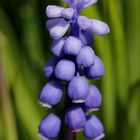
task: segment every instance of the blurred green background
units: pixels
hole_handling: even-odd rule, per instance
[[[38,140],[40,139],[37,134],[37,128],[39,123],[45,114],[47,114],[49,110],[43,108],[39,105],[37,97],[40,90],[47,81],[43,72],[43,68],[46,62],[51,56],[49,50],[51,40],[45,26],[46,17],[45,13],[45,9],[48,4],[62,4],[62,0],[0,0],[0,140]],[[105,140],[140,140],[140,13],[140,0],[99,0],[97,4],[83,11],[83,14],[93,18],[97,18],[107,22],[110,26],[111,30],[110,34],[103,37],[99,37],[95,35],[95,41],[93,45],[93,48],[97,54],[101,57],[105,64],[105,76],[100,80],[96,82],[99,86],[103,96],[103,104],[98,114],[105,126],[106,134]],[[81,134],[77,134],[77,140],[85,140]],[[62,131],[58,140],[64,140]],[[58,110],[62,105],[60,105],[53,110]]]

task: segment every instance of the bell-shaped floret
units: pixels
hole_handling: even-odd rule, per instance
[[[39,95],[39,100],[41,104],[45,107],[46,107],[50,108],[58,103],[59,103],[60,99],[61,101],[62,93],[62,87],[60,82],[58,81],[52,81],[48,83],[43,87],[43,88],[40,94]]]
[[[68,95],[72,100],[72,101],[76,103],[80,103],[85,102],[86,99],[89,93],[89,89],[88,84],[85,77],[81,76],[75,76],[70,82],[68,86]]]
[[[95,54],[93,50],[91,49],[93,48],[87,47],[83,47],[78,55],[77,54],[76,60],[77,64],[81,66],[88,67],[94,64],[95,60]]]
[[[102,101],[102,97],[100,92],[98,88],[96,86],[92,85],[90,86],[89,87],[89,93],[86,99],[86,102],[84,104],[87,110],[87,111],[98,110],[101,105]]]
[[[70,55],[77,56],[79,53],[82,47],[82,43],[80,39],[79,41],[79,38],[73,36],[69,36],[66,40],[65,42],[64,49],[65,54]]]
[[[74,77],[75,71],[75,66],[74,62],[73,62],[69,60],[60,60],[57,64],[55,70],[55,75],[58,79],[63,80],[69,81]]]
[[[85,114],[81,107],[77,106],[72,106],[74,107],[70,107],[67,111],[65,117],[65,122],[68,126],[71,130],[72,129],[73,132],[77,132],[83,130],[83,128],[85,124],[86,119]]]
[[[95,140],[99,140],[103,138],[104,136],[104,128],[100,120],[94,115],[88,115],[86,119],[86,123],[84,129],[84,135],[88,138]]]
[[[52,113],[48,115],[48,116],[44,118],[40,124],[39,129],[39,134],[42,138],[44,140],[53,139],[51,138],[56,138],[58,135],[60,131],[61,123],[61,119],[60,121],[59,117]]]
[[[97,56],[95,56],[95,61],[94,65],[91,66],[86,68],[86,74],[89,79],[97,79],[103,76],[104,74],[104,65],[101,59]]]

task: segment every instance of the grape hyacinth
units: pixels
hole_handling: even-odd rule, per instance
[[[46,23],[47,28],[53,41],[50,48],[51,52],[53,56],[46,64],[44,69],[45,75],[50,81],[44,86],[39,95],[39,100],[41,104],[45,107],[51,108],[57,105],[61,100],[62,96],[64,96],[66,104],[63,109],[65,116],[63,117],[68,128],[71,129],[71,132],[76,132],[83,131],[84,136],[90,139],[95,140],[99,140],[103,138],[104,134],[104,129],[103,125],[99,119],[94,115],[89,114],[92,111],[97,111],[100,107],[102,103],[102,97],[99,89],[94,85],[89,85],[87,80],[94,80],[98,79],[104,75],[104,65],[102,61],[95,53],[91,47],[93,41],[93,35],[94,33],[100,36],[107,34],[110,30],[107,24],[103,22],[96,19],[91,19],[85,16],[80,15],[82,9],[87,8],[91,6],[97,2],[97,0],[64,0],[68,4],[68,8],[64,8],[59,6],[53,5],[47,6],[46,10],[46,14],[49,19]],[[58,114],[51,113],[42,120],[39,126],[39,134],[43,140],[53,139],[58,136],[62,126],[61,124],[61,120]],[[64,88],[67,92],[64,95]]]

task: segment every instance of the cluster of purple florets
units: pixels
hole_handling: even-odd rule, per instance
[[[101,36],[106,34],[110,31],[108,25],[101,21],[89,18],[84,16],[80,16],[81,10],[95,4],[97,0],[65,0],[68,4],[70,8],[65,8],[58,6],[54,5],[50,5],[46,8],[46,12],[47,16],[52,19],[47,21],[46,26],[49,31],[50,35],[54,40],[51,46],[51,51],[53,55],[53,58],[49,60],[45,66],[45,74],[50,80],[44,87],[41,92],[39,96],[40,103],[45,107],[51,108],[60,102],[64,88],[62,85],[66,85],[65,86],[67,92],[65,96],[70,102],[69,106],[65,109],[65,122],[68,127],[74,132],[83,131],[85,137],[92,139],[97,140],[101,139],[104,135],[104,127],[100,121],[95,115],[91,115],[89,112],[98,110],[101,105],[102,99],[101,94],[98,88],[94,85],[89,85],[86,79],[98,79],[104,75],[104,67],[103,63],[100,58],[96,56],[91,46],[93,42],[93,32]],[[39,133],[43,139],[47,139],[56,138],[60,132],[61,126],[61,120],[56,114],[52,113],[45,117],[42,121],[39,127]]]

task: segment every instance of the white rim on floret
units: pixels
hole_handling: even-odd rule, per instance
[[[102,139],[105,135],[103,132],[102,134],[91,140],[98,140]]]
[[[50,139],[45,137],[39,133],[38,135],[43,139],[41,140],[50,140]]]
[[[79,99],[81,100],[72,100],[73,103],[83,103],[87,100]]]
[[[52,106],[51,105],[47,103],[39,102],[43,107],[52,108]]]
[[[88,110],[88,112],[97,111],[100,109],[98,108],[92,108]]]

